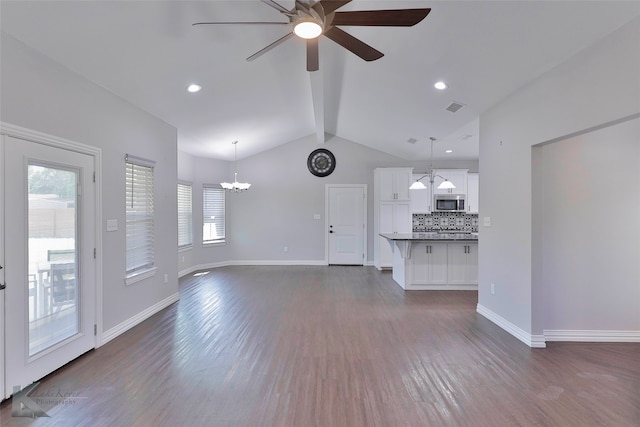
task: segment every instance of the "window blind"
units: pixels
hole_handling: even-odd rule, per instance
[[[220,188],[205,186],[203,189],[203,243],[217,243],[225,241],[225,191]]]
[[[192,208],[192,186],[189,184],[178,184],[177,189],[178,217],[178,243],[179,249],[193,245],[193,231]]]
[[[154,186],[153,167],[134,163],[127,157],[126,166],[126,269],[127,276],[131,276],[154,267]]]

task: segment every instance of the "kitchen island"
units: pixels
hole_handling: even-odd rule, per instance
[[[393,252],[392,277],[404,290],[477,290],[478,242],[478,234],[469,232],[444,232],[401,233],[380,233],[380,237],[386,238]]]

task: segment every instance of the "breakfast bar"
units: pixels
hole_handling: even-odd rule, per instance
[[[478,234],[474,232],[441,232],[401,233],[380,233],[381,237],[387,239],[393,253],[392,276],[395,282],[399,284],[404,290],[477,290],[478,240]]]

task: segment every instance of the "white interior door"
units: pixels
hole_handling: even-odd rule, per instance
[[[23,388],[95,347],[96,287],[94,250],[96,239],[94,165],[94,156],[6,136],[4,140],[4,250],[5,300],[5,378],[4,393],[7,398],[15,387]]]
[[[328,264],[363,265],[365,260],[366,210],[366,186],[359,186],[327,186],[328,194],[327,198],[328,212],[327,218],[328,232]]]

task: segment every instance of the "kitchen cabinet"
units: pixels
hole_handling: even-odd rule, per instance
[[[412,267],[411,285],[446,285],[448,280],[447,276],[448,272],[447,262],[448,252],[448,243],[433,243],[429,242],[425,243],[414,244],[411,251]]]
[[[398,233],[396,234],[383,234],[384,238],[392,244],[393,268],[392,276],[394,281],[405,290],[478,290],[478,245],[477,236],[467,235],[463,233],[444,236],[437,233]]]
[[[466,199],[467,213],[479,213],[479,173],[468,173],[467,178],[467,195]]]
[[[374,171],[374,179],[380,201],[410,201],[409,188],[412,182],[412,168],[379,168]]]
[[[434,194],[467,194],[467,179],[468,169],[435,169]],[[456,188],[447,190],[437,188],[444,180],[446,179],[454,184]]]
[[[420,182],[423,182],[427,188],[418,190],[409,190],[410,195],[410,199],[411,213],[431,213],[432,209],[432,204],[433,198],[432,198],[430,185],[428,176]],[[411,182],[414,182],[418,179],[425,175],[423,174],[414,174]]]
[[[385,239],[380,237],[378,233],[410,233],[412,229],[412,219],[409,192],[414,168],[376,168],[374,173],[374,266],[379,269],[393,267],[393,255],[390,244]]]
[[[478,260],[477,243],[469,242],[462,242],[458,243],[448,243],[447,252],[448,267],[447,272],[447,283],[450,285],[465,285],[478,283]]]

